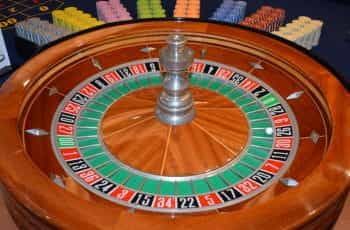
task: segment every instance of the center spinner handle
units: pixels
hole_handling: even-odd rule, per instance
[[[174,35],[170,35],[167,41],[168,45],[160,50],[160,64],[164,67],[166,71],[163,83],[163,90],[159,97],[157,102],[156,113],[157,118],[164,123],[171,125],[181,125],[192,121],[195,115],[195,111],[193,105],[193,100],[191,92],[189,91],[188,68],[192,63],[194,54],[193,50],[185,46],[187,41],[183,35],[176,34]]]

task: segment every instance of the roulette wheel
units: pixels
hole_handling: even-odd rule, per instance
[[[16,71],[1,89],[0,100],[1,115],[0,172],[7,205],[18,226],[27,229],[165,229],[292,229],[296,228],[325,229],[330,227],[341,209],[349,187],[350,158],[348,152],[350,97],[333,72],[303,51],[272,36],[241,27],[191,20],[151,20],[105,26],[79,34],[47,48]]]

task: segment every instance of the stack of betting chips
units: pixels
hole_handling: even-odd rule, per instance
[[[20,22],[15,25],[15,29],[18,36],[22,38],[32,42],[39,46],[41,46],[60,38],[70,34],[70,32],[61,27],[56,26],[52,24],[51,24],[47,21],[40,20],[39,18],[31,18],[24,21]]]
[[[245,16],[246,6],[247,6],[247,2],[243,1],[223,0],[223,1],[220,6],[213,14],[210,18],[210,19],[218,21],[226,22],[231,23],[238,23],[242,21]]]
[[[138,0],[137,3],[137,14],[139,19],[154,18],[162,18],[166,17],[166,13],[164,8],[162,7],[161,0]]]
[[[311,49],[313,47],[318,45],[322,30],[323,22],[319,20],[312,20],[310,17],[301,16],[297,18],[299,19],[294,20],[290,23],[286,24],[284,27],[280,27],[278,31],[272,33],[276,35],[282,37],[295,43],[307,49]]]
[[[200,16],[200,0],[177,0],[173,14],[174,17],[189,18],[199,18]]]
[[[96,4],[97,13],[98,19],[103,21],[106,22],[111,22],[122,21],[131,20],[132,18],[127,10],[120,1],[121,0],[111,0],[107,1],[97,1]]]
[[[277,30],[283,23],[285,18],[285,10],[283,9],[277,8],[273,8],[269,6],[263,6],[253,14],[248,17],[247,17],[239,24],[246,26],[265,31],[270,32]]]
[[[68,7],[63,10],[56,10],[52,11],[52,14],[53,22],[55,25],[63,27],[70,31],[74,32],[86,29],[97,26],[103,24],[104,24],[104,22],[96,19],[89,14],[83,12],[83,11],[79,10],[75,7]]]

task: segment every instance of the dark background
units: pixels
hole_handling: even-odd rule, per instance
[[[327,63],[339,74],[339,78],[348,89],[350,85],[350,0],[337,0],[339,1],[326,0],[247,0],[248,3],[247,8],[246,15],[253,13],[261,6],[266,5],[283,8],[286,10],[286,23],[299,16],[308,16],[314,19],[322,20],[324,24],[320,41],[319,46],[312,49],[310,53]],[[20,55],[16,48],[13,27],[3,31],[11,62],[14,69],[20,66],[27,59]],[[91,0],[65,0],[62,8],[70,6],[75,6],[82,10],[92,14],[96,17],[96,12],[95,1]],[[221,4],[222,0],[201,0],[201,19],[206,20],[210,17],[215,10]],[[136,0],[121,0],[133,17],[137,19],[136,10]],[[172,13],[177,0],[163,0],[163,5],[167,12],[167,17],[172,17]],[[9,74],[0,76],[0,82],[6,80]],[[51,16],[47,15],[40,18],[51,20]]]

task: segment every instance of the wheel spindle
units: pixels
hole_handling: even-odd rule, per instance
[[[195,112],[192,95],[188,88],[189,88],[188,72],[187,71],[188,67],[193,63],[193,50],[187,47],[186,46],[186,38],[182,35],[177,34],[173,35],[170,35],[167,41],[168,45],[160,50],[160,62],[166,71],[163,83],[163,90],[158,99],[156,110],[156,115],[161,122],[171,125],[181,125],[190,122],[195,117]]]

